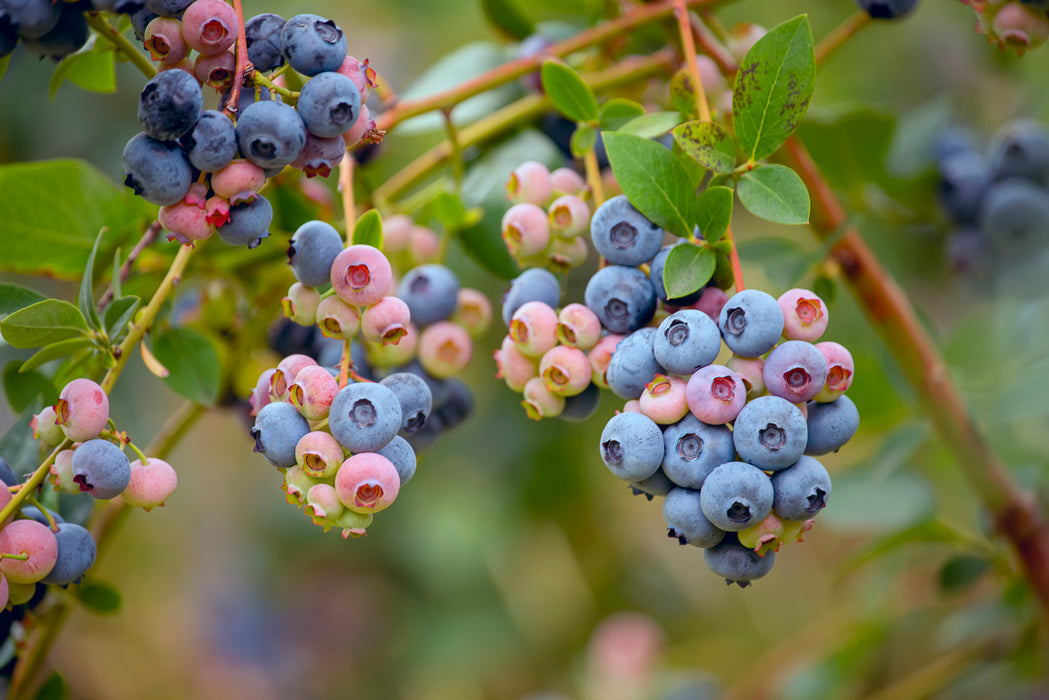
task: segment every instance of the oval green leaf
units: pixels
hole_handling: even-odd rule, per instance
[[[705,168],[718,173],[732,173],[736,168],[736,145],[730,133],[723,127],[713,122],[691,121],[675,127],[672,132],[675,140],[682,149],[694,160]]]
[[[47,679],[41,686],[35,697],[35,700],[67,700],[70,696],[70,690],[68,685],[63,676],[57,671],[53,671]]]
[[[62,60],[53,73],[48,86],[49,98],[53,100],[58,89],[67,80],[81,88],[93,92],[111,94],[116,92],[115,61],[115,52],[108,41],[95,42],[93,36],[91,41],[82,49]]]
[[[686,170],[669,149],[651,139],[620,132],[603,132],[604,142],[610,163],[618,183],[632,205],[648,218],[663,228],[683,238],[691,237],[696,218],[695,213],[697,198]]]
[[[737,137],[749,161],[761,160],[775,152],[796,129],[809,104],[815,83],[815,60],[812,33],[807,16],[802,15],[782,23],[771,30],[754,44],[742,62],[736,76],[732,97],[733,121]]]
[[[381,216],[377,210],[371,209],[361,216],[356,222],[352,236],[352,241],[354,245],[368,245],[381,250],[383,242],[383,232]]]
[[[577,158],[583,158],[588,153],[594,149],[596,143],[598,132],[594,127],[588,124],[581,124],[576,128],[571,137],[570,142],[570,150],[573,156]]]
[[[697,206],[697,224],[704,238],[711,243],[719,241],[724,235],[731,221],[733,206],[733,192],[730,188],[721,186],[707,187],[699,196]]]
[[[95,307],[94,298],[94,268],[99,246],[106,231],[104,226],[98,234],[87,260],[82,277],[77,300],[79,309],[92,328],[99,330],[103,328]]]
[[[617,130],[619,133],[630,134],[647,138],[654,138],[665,134],[684,121],[683,115],[675,111],[662,111],[645,114],[629,121]]]
[[[571,120],[579,122],[596,122],[599,117],[598,103],[593,92],[578,73],[558,60],[549,59],[543,62],[541,69],[541,77],[543,89],[556,108]]]
[[[804,224],[809,222],[810,201],[808,192],[800,177],[792,170],[785,166],[773,164],[758,167],[742,176],[737,187],[737,192],[741,202],[749,211],[760,218],[777,223],[786,224]]]
[[[683,243],[673,247],[668,255],[664,268],[663,279],[668,298],[674,299],[686,296],[699,290],[709,281],[715,270],[716,265],[715,252],[709,248],[688,243]]]
[[[482,0],[481,4],[483,12],[489,23],[515,40],[522,40],[534,33],[535,29],[534,23],[524,13],[515,0]]]
[[[177,394],[202,405],[212,405],[216,400],[220,383],[219,360],[217,353],[209,338],[198,331],[181,327],[153,337],[152,353],[169,372],[168,376],[162,380]]]
[[[87,324],[79,309],[66,301],[54,299],[46,299],[23,308],[7,316],[0,324],[0,333],[9,344],[17,348],[27,349],[39,347],[88,333]]]
[[[20,413],[32,404],[37,397],[43,397],[43,405],[52,405],[58,401],[59,394],[53,383],[41,373],[33,371],[23,372],[20,361],[14,360],[5,365],[3,373],[3,385],[6,398],[13,412]]]
[[[600,109],[599,125],[602,130],[614,131],[630,121],[645,114],[644,106],[634,101],[623,98],[613,98],[604,103]]]
[[[111,583],[90,581],[81,584],[76,590],[77,597],[85,608],[95,613],[105,615],[114,614],[119,611],[122,604],[122,598],[119,592]]]
[[[0,283],[0,316],[5,316],[25,307],[43,300],[48,299],[45,295],[23,286],[13,283]]]
[[[139,297],[131,295],[118,298],[107,307],[104,316],[104,323],[109,340],[115,342],[134,314],[140,303]]]
[[[28,372],[52,360],[70,355],[81,349],[89,347],[94,343],[91,338],[80,336],[47,345],[35,353],[31,357],[24,361],[19,369],[20,372]]]

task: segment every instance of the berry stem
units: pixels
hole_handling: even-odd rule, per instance
[[[737,293],[745,290],[740,259],[731,224],[728,224],[724,237],[731,245],[730,256],[730,260],[733,272],[734,284]]]
[[[273,94],[279,94],[284,97],[288,98],[293,102],[297,102],[300,93],[289,88],[278,86],[273,79],[276,75],[268,77],[257,71],[252,71],[252,79],[255,86],[264,86]],[[282,69],[287,68],[285,65]]]
[[[347,339],[344,343],[342,356],[340,362],[340,368],[338,381],[340,389],[346,387],[348,383],[348,379],[351,361],[351,341]]]
[[[821,68],[846,42],[871,23],[871,17],[867,12],[860,10],[851,15],[818,42],[815,48],[815,56],[817,69]]]
[[[461,190],[464,168],[463,150],[458,136],[458,132],[452,120],[450,107],[441,110],[448,142],[451,148],[452,173],[455,191],[457,196],[461,195]]]
[[[232,0],[232,5],[236,14],[239,30],[236,42],[236,65],[233,83],[230,92],[230,97],[226,104],[225,113],[232,118],[236,115],[240,94],[246,75],[253,71],[253,67],[248,59],[244,16],[241,0]]]
[[[0,559],[4,559],[17,560],[23,561],[28,560],[30,554],[23,552],[18,554],[8,553],[4,553],[0,552]]]
[[[677,22],[686,64],[692,82],[695,108],[700,121],[710,121],[711,117],[709,107],[698,66],[693,33],[691,26],[689,13],[684,0],[675,0],[674,16]]]
[[[147,465],[148,459],[141,449],[136,446],[132,441],[128,440],[126,444],[136,455],[139,459],[143,465]]]
[[[354,168],[355,162],[351,153],[347,151],[344,155],[339,167],[338,189],[341,195],[343,206],[346,231],[345,237],[347,246],[352,245],[353,233],[356,223],[354,185]]]
[[[604,201],[604,195],[600,169],[598,163],[595,149],[591,148],[586,153],[584,157],[584,162],[587,182],[591,191],[593,202],[595,208],[599,207]]]
[[[122,265],[119,272],[119,279],[121,283],[127,279],[135,262],[144,250],[155,241],[163,229],[158,221],[153,221],[132,250],[127,259]],[[112,282],[104,292],[98,301],[97,308],[100,312],[106,307],[113,298],[115,286]]]
[[[151,79],[157,75],[157,70],[148,58],[138,50],[136,46],[107,22],[105,18],[98,12],[86,12],[84,14],[88,25],[100,36],[112,44],[132,63],[140,70],[147,79]]]
[[[27,497],[27,501],[32,505],[37,507],[41,512],[47,521],[52,532],[58,532],[57,524],[53,516],[48,509],[45,508],[36,497],[31,495]]]

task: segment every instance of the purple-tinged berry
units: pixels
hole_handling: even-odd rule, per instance
[[[706,313],[713,321],[718,322],[722,310],[727,303],[729,298],[726,292],[720,288],[711,286],[702,289],[698,300],[689,307]]]
[[[766,387],[770,394],[787,399],[792,403],[802,403],[814,398],[824,387],[828,372],[826,359],[817,347],[808,342],[797,340],[788,340],[772,349],[765,359],[763,374]]]
[[[723,530],[736,532],[748,528],[764,519],[773,507],[774,491],[771,479],[760,469],[745,462],[728,462],[713,469],[704,481],[701,491],[701,504],[704,515],[717,527]]]
[[[96,438],[83,443],[74,450],[72,457],[73,480],[78,485],[81,492],[89,494],[97,499],[108,500],[120,494],[127,486],[130,480],[130,462],[121,449],[109,441]]]
[[[733,421],[744,407],[747,393],[741,377],[730,369],[722,365],[708,365],[695,372],[688,381],[686,392],[688,406],[693,415],[703,422],[712,425],[720,425]]]
[[[346,152],[347,144],[343,136],[337,136],[329,138],[323,138],[308,132],[306,142],[298,157],[289,166],[301,170],[309,179],[317,176],[328,177],[332,171],[342,160]]]

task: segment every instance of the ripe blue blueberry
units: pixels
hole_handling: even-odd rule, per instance
[[[820,462],[808,456],[802,456],[797,463],[788,468],[774,473],[771,479],[775,494],[772,508],[776,515],[782,519],[795,521],[806,520],[815,516],[826,506],[826,500],[831,491],[831,482],[828,472]]]
[[[933,157],[938,165],[948,158],[959,153],[976,152],[977,148],[973,134],[968,129],[958,126],[951,126],[939,133],[932,145]]]
[[[400,479],[401,488],[408,483],[415,474],[417,466],[417,459],[414,449],[405,439],[397,435],[385,446],[376,452],[385,457],[394,465]]]
[[[759,579],[766,575],[774,565],[776,552],[767,552],[763,557],[740,544],[736,535],[728,535],[718,545],[704,550],[704,561],[708,568],[715,574],[724,578],[729,586],[734,583],[743,588],[749,586],[751,581]]]
[[[397,295],[409,306],[412,322],[421,328],[450,318],[455,310],[460,284],[458,277],[451,269],[439,264],[426,264],[413,269],[403,276],[397,286]]]
[[[668,479],[661,468],[655,471],[652,476],[640,481],[630,482],[629,487],[634,495],[644,495],[650,502],[655,496],[664,497],[677,486]]]
[[[632,333],[617,344],[605,375],[606,381],[614,393],[624,399],[637,399],[643,394],[646,385],[654,379],[656,374],[666,374],[665,370],[656,360],[653,347],[656,328],[646,327]]]
[[[708,475],[716,468],[722,464],[733,461],[735,453],[731,429],[723,425],[715,426],[705,424],[690,413],[677,423],[667,427],[664,431],[665,456],[661,466],[669,479],[677,485],[689,489],[700,489]]]
[[[472,392],[467,384],[457,377],[449,377],[445,382],[445,396],[440,405],[435,405],[432,417],[437,417],[441,422],[442,429],[446,430],[451,429],[459,425],[474,411],[474,400]]]
[[[939,164],[939,182],[937,188],[937,197],[944,210],[956,223],[965,224],[976,222],[979,217],[981,202],[990,181],[989,171],[983,156],[974,151],[960,151],[942,159]]]
[[[989,187],[980,206],[980,224],[1000,261],[1022,260],[1038,254],[1049,244],[1049,192],[1043,187],[1021,178],[1011,178],[997,182]]]
[[[664,455],[664,447],[662,433],[658,425],[648,417],[641,414],[627,412],[613,416],[604,427],[600,441],[600,451],[603,462],[615,476],[630,482],[642,481],[652,476],[659,467]]]
[[[557,417],[561,419],[572,422],[581,422],[590,418],[597,410],[600,400],[600,388],[595,384],[591,383],[579,394],[573,396],[565,397],[565,408]]]
[[[668,537],[677,538],[680,544],[691,544],[703,549],[717,545],[725,536],[725,531],[717,527],[704,515],[701,505],[701,491],[684,488],[675,488],[667,494],[663,506],[663,514],[668,530]]]
[[[401,407],[396,394],[390,388],[376,383],[361,382],[350,384],[339,391],[332,403],[329,412],[329,428],[334,438],[346,449],[352,452],[374,452],[384,447],[396,436],[402,425]]]
[[[145,5],[149,10],[162,17],[175,17],[182,14],[194,0],[146,0]]]
[[[201,115],[195,126],[179,140],[185,150],[190,163],[197,169],[203,172],[215,172],[227,166],[235,156],[237,151],[236,129],[232,121],[224,113],[214,110],[206,110]]]
[[[16,476],[7,461],[0,457],[0,479],[6,486],[14,486],[20,481]]]
[[[332,21],[313,14],[300,14],[289,19],[281,30],[281,41],[285,58],[290,65],[298,72],[308,76],[314,76],[327,71],[336,71],[341,65],[346,55],[346,39],[342,30]]]
[[[285,19],[277,14],[269,13],[262,13],[247,20],[244,27],[248,58],[257,71],[267,72],[284,64],[283,47],[281,41],[281,31],[285,24]]]
[[[388,388],[395,394],[401,406],[402,416],[401,433],[407,435],[414,433],[422,427],[433,410],[432,394],[429,387],[425,381],[415,373],[407,372],[399,372],[388,375],[378,383]]]
[[[203,107],[203,96],[200,84],[191,74],[180,70],[163,71],[148,81],[141,91],[138,109],[138,120],[144,132],[155,139],[166,141],[177,139],[191,130],[201,115]]]
[[[50,523],[45,513],[35,506],[27,506],[22,508],[21,512],[24,517],[34,520],[50,527]],[[55,512],[48,510],[48,514],[53,518],[56,523],[59,524],[66,522],[62,516]]]
[[[72,458],[72,467],[74,479],[83,493],[88,493],[98,499],[110,499],[120,494],[128,485],[131,473],[129,460],[120,448],[104,439],[96,438],[83,443],[74,450]]]
[[[2,8],[10,23],[14,26],[21,37],[30,39],[42,37],[50,31],[58,24],[61,7],[58,3],[53,3],[48,0],[5,0]]]
[[[654,353],[657,360],[668,372],[682,376],[689,376],[697,370],[714,362],[721,350],[721,336],[718,326],[706,313],[693,309],[683,309],[672,314],[662,321],[654,338]]]
[[[45,34],[37,38],[23,38],[23,45],[25,49],[38,56],[45,57],[57,61],[75,52],[84,46],[88,40],[90,32],[81,6],[77,3],[55,3],[60,6],[58,23]]]
[[[343,240],[338,231],[328,223],[320,220],[311,220],[300,226],[293,234],[287,251],[288,261],[297,280],[307,286],[317,288],[330,282],[330,273],[332,264],[335,258],[343,249]]]
[[[809,455],[821,455],[837,451],[854,435],[859,425],[859,413],[853,401],[844,395],[831,402],[826,403],[810,402],[807,406],[808,414],[807,418],[808,436],[805,453]]]
[[[237,121],[237,138],[240,151],[243,156],[263,169],[280,168],[289,164],[298,156],[305,144],[306,138],[306,129],[296,109],[288,105],[274,101],[260,101],[249,105],[241,111]]]
[[[229,208],[229,220],[217,229],[218,236],[225,242],[231,245],[245,245],[249,248],[255,248],[262,240],[270,235],[268,230],[273,218],[273,211],[268,199],[256,193],[250,201],[231,204]]]
[[[713,469],[704,481],[701,493],[701,504],[704,515],[718,528],[728,531],[738,531],[743,530],[761,521],[771,512],[774,496],[772,482],[762,470],[746,462],[728,462]]]
[[[147,6],[143,6],[130,12],[130,19],[134,33],[138,42],[143,42],[145,37],[145,30],[149,23],[159,15],[151,10]]]
[[[755,399],[746,404],[737,417],[733,427],[733,437],[735,448],[741,459],[767,471],[782,469],[794,464],[803,454],[807,445],[808,433],[807,423],[800,409],[788,400],[774,396],[763,396]]]
[[[324,72],[306,82],[301,91],[296,107],[308,131],[317,136],[328,138],[339,136],[350,129],[356,122],[361,111],[361,96],[359,90],[349,77],[335,72]]]
[[[41,581],[46,584],[67,585],[76,581],[93,565],[97,552],[96,544],[90,532],[79,524],[64,522],[59,522],[58,531],[54,533],[58,546],[58,553],[56,561],[52,569]]]
[[[4,12],[0,10],[0,58],[10,55],[14,50],[17,44],[18,38],[17,27],[12,21],[10,16]]]
[[[989,165],[992,180],[998,180],[1013,177],[1024,178],[1043,185],[1049,173],[1049,132],[1037,122],[1025,120],[1009,123],[1000,133],[996,134],[990,150]]]
[[[558,308],[561,296],[561,287],[557,277],[552,273],[542,268],[530,268],[525,270],[511,282],[509,289],[504,294],[502,300],[502,316],[505,325],[509,327],[514,313],[524,304],[531,301],[540,301],[553,308]]]
[[[193,181],[192,168],[178,144],[170,141],[158,141],[143,133],[139,133],[130,140],[124,148],[122,159],[125,176],[123,183],[148,202],[162,206],[176,204],[187,194]]]
[[[884,19],[888,20],[900,18],[908,14],[916,8],[919,0],[857,0],[857,5],[873,19]]]
[[[277,468],[286,468],[296,465],[295,449],[299,440],[310,431],[309,424],[290,403],[272,402],[262,407],[256,416],[255,423],[251,430],[251,434],[255,441],[254,451],[261,453]]]
[[[653,223],[632,206],[625,195],[619,195],[604,202],[595,212],[591,220],[591,238],[597,252],[612,264],[628,266],[637,266],[649,261],[661,248],[665,234],[662,228]]]
[[[646,325],[654,316],[657,300],[652,284],[644,273],[637,268],[618,265],[610,265],[596,272],[588,282],[584,294],[585,303],[599,318],[603,327],[613,333],[628,334]]]
[[[757,357],[769,351],[780,339],[784,326],[784,316],[776,298],[764,292],[753,289],[747,289],[736,294],[727,301],[721,311],[718,324],[726,345],[737,355],[748,358]]]

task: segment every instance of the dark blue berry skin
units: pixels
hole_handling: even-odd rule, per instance
[[[597,410],[600,400],[600,388],[592,382],[582,393],[565,398],[565,406],[558,418],[571,422],[581,422],[590,418]]]
[[[16,476],[7,461],[0,457],[0,479],[5,485],[10,486],[16,485],[20,481]]]
[[[775,494],[772,509],[777,516],[785,520],[800,521],[815,517],[826,505],[826,499],[831,491],[831,481],[828,472],[820,462],[808,456],[802,456],[797,463],[786,469],[775,472],[771,478]]]
[[[438,414],[433,414],[427,420],[420,429],[411,435],[404,438],[416,452],[421,452],[432,447],[444,432],[444,427]]]
[[[505,325],[509,327],[513,314],[524,304],[531,301],[540,301],[555,309],[560,305],[561,289],[558,279],[553,273],[542,268],[532,268],[524,270],[516,279],[512,280],[509,288],[502,298],[502,317]]]
[[[717,325],[706,313],[692,309],[683,309],[672,314],[662,321],[654,337],[653,348],[656,359],[669,373],[686,377],[715,361],[721,349],[721,334]]]
[[[937,188],[937,194],[940,204],[953,221],[959,224],[969,224],[977,221],[982,200],[988,188],[990,177],[986,163],[980,154],[970,151],[963,151],[947,157],[940,162],[940,178]]]
[[[0,9],[0,59],[12,53],[17,45],[18,37],[17,29],[10,16]]]
[[[668,299],[663,279],[666,261],[670,251],[675,245],[669,245],[660,249],[651,260],[650,265],[649,277],[657,296],[660,300],[673,306],[689,306],[699,299],[703,292],[702,288],[689,295],[672,299]]]
[[[296,107],[308,131],[317,136],[330,138],[341,135],[354,125],[361,111],[361,95],[355,84],[349,77],[335,72],[325,72],[317,75],[303,85]]]
[[[409,372],[415,374],[424,380],[430,390],[432,398],[432,405],[435,410],[443,406],[450,398],[452,389],[451,388],[450,380],[438,379],[429,374],[422,366],[416,358],[404,366],[398,369],[399,372]]]
[[[759,523],[771,512],[774,496],[774,492],[771,480],[761,469],[744,462],[727,462],[714,469],[705,479],[701,493],[701,504],[704,515],[717,527],[726,531],[740,531]]]
[[[75,449],[72,458],[72,468],[75,482],[80,485],[81,492],[86,492],[98,499],[110,499],[120,494],[127,486],[130,480],[130,462],[121,449],[106,440],[97,438],[85,442]]]
[[[58,531],[54,533],[58,546],[57,558],[54,567],[41,581],[46,584],[67,585],[76,581],[93,565],[97,552],[96,544],[90,532],[80,525],[62,522],[58,524]]]
[[[900,18],[908,14],[916,8],[919,0],[857,0],[857,5],[873,19],[884,19],[888,20]]]
[[[305,144],[306,138],[306,129],[297,111],[291,106],[273,101],[262,101],[251,104],[242,110],[237,121],[237,136],[239,149],[243,156],[263,169],[278,168],[288,165],[298,156]]]
[[[273,218],[272,206],[265,197],[256,193],[251,201],[232,204],[229,209],[229,220],[217,229],[218,236],[225,242],[231,245],[244,245],[250,248],[256,248],[262,240],[270,235],[268,230]]]
[[[247,46],[248,58],[257,71],[267,72],[284,64],[283,47],[281,40],[281,31],[285,24],[285,19],[277,14],[269,13],[263,13],[248,19],[245,23],[245,37]]]
[[[83,12],[84,8],[80,2],[61,2],[59,21],[52,29],[42,36],[34,38],[22,38],[25,49],[39,56],[49,58],[56,62],[82,48],[88,40],[90,32]]]
[[[804,453],[807,445],[808,429],[806,421],[800,409],[785,399],[773,396],[761,396],[747,403],[736,418],[733,428],[733,437],[735,448],[741,459],[769,472],[786,468],[795,463]]]
[[[307,286],[317,288],[330,282],[330,272],[333,261],[343,249],[343,240],[338,231],[328,223],[320,220],[312,220],[299,227],[292,236],[288,249],[288,262],[297,280]]]
[[[735,449],[731,430],[725,425],[713,426],[704,423],[689,413],[680,421],[665,428],[664,433],[665,454],[662,467],[668,478],[678,486],[690,489],[700,489],[709,473],[722,464],[733,461],[735,457]]]
[[[764,292],[753,289],[748,289],[736,294],[727,301],[720,314],[718,325],[725,343],[736,355],[749,358],[757,357],[769,351],[779,340],[783,332],[784,322],[783,312],[775,298]]]
[[[956,125],[945,129],[939,133],[933,143],[932,149],[933,157],[938,166],[947,159],[959,153],[974,153],[978,150],[974,135],[967,129]]]
[[[703,513],[701,505],[701,491],[684,488],[675,488],[667,494],[663,506],[663,515],[667,525],[669,537],[677,538],[680,544],[689,544],[702,548],[716,546],[725,536],[725,531],[715,526]]]
[[[653,317],[656,309],[657,299],[654,289],[647,276],[639,268],[616,265],[610,265],[600,270],[591,277],[584,292],[585,305],[596,314],[604,327],[612,333],[627,334],[645,326]]]
[[[296,465],[295,448],[299,440],[310,431],[308,421],[300,415],[292,404],[281,402],[272,402],[261,409],[256,416],[251,434],[255,440],[255,452],[261,453],[277,468],[286,468]]]
[[[652,476],[659,467],[663,459],[664,451],[662,432],[656,423],[643,414],[627,412],[613,416],[605,426],[600,439],[600,451],[603,462],[615,476],[630,482],[642,481]]]
[[[619,195],[604,202],[595,212],[591,220],[591,239],[597,252],[612,264],[628,266],[638,266],[650,260],[662,248],[665,231],[649,220],[629,203],[625,195]]]
[[[175,17],[179,16],[192,4],[193,0],[146,0],[145,5],[147,9],[159,16],[166,17]]]
[[[989,159],[989,164],[992,181],[1016,177],[1028,179],[1044,186],[1049,175],[1049,133],[1039,123],[1024,120],[1011,123],[1001,133],[997,134],[991,147]]]
[[[989,188],[980,209],[981,226],[999,261],[1004,262],[1023,260],[1039,254],[1049,243],[1049,191],[1027,180],[1012,178],[995,183]]]
[[[148,81],[141,92],[138,108],[138,119],[143,131],[153,138],[165,141],[177,139],[193,129],[201,115],[203,107],[203,96],[200,85],[194,77],[185,71],[177,70],[168,70],[160,73]]]
[[[44,512],[35,506],[25,506],[21,512],[24,517],[31,519],[50,527],[50,523],[44,513]],[[57,524],[66,522],[62,516],[49,510],[48,512]]]
[[[474,400],[473,393],[465,382],[455,376],[446,380],[446,389],[444,401],[434,408],[433,416],[439,419],[443,430],[449,430],[461,424],[474,410]]]
[[[727,585],[736,584],[742,588],[749,586],[751,581],[759,579],[766,575],[774,565],[776,553],[771,551],[762,556],[740,544],[736,535],[730,533],[718,545],[704,550],[704,562],[714,574],[725,578]]]
[[[136,38],[139,42],[143,42],[145,29],[152,20],[159,16],[147,7],[143,6],[138,10],[130,14],[132,26]]]
[[[654,357],[653,344],[656,329],[650,327],[641,329],[619,341],[606,372],[606,380],[614,393],[624,399],[635,399],[640,397],[648,383],[653,380],[656,374],[666,374],[665,370]]]
[[[389,459],[397,471],[401,487],[408,483],[415,474],[417,466],[417,459],[414,449],[405,439],[396,435],[386,446],[376,452]]]
[[[308,76],[315,76],[323,72],[336,71],[341,65],[346,55],[346,39],[344,33],[334,22],[312,14],[300,14],[289,19],[281,30],[281,41],[286,61],[297,71]]]
[[[965,276],[977,284],[991,286],[996,268],[994,258],[995,254],[987,237],[981,229],[974,227],[964,227],[949,231],[945,238],[945,251],[948,262],[952,271]]]
[[[655,497],[664,497],[675,488],[675,484],[669,480],[661,468],[656,470],[653,475],[643,480],[630,482],[630,488],[634,495],[644,495],[650,502]]]
[[[455,309],[460,285],[459,279],[453,271],[441,264],[428,264],[414,268],[402,277],[397,286],[397,295],[408,305],[413,323],[421,328],[450,318]]]
[[[379,383],[388,388],[395,394],[400,404],[402,413],[402,424],[399,431],[403,435],[409,435],[422,428],[433,409],[432,395],[428,386],[424,380],[416,374],[409,372],[397,372],[382,379]]]
[[[60,16],[61,5],[47,0],[5,0],[1,8],[8,17],[12,25],[17,28],[17,33],[24,39],[32,39],[42,37],[54,28],[58,23]]]
[[[216,172],[230,163],[237,153],[236,129],[231,119],[223,113],[216,110],[204,110],[193,128],[180,138],[180,143],[187,154],[188,159],[193,167],[203,172]]]
[[[139,133],[126,144],[123,152],[122,159],[125,175],[124,184],[148,202],[162,206],[174,204],[182,199],[188,192],[193,181],[193,175],[191,165],[177,143],[160,141],[151,138],[144,133]]]
[[[812,455],[821,455],[836,451],[850,440],[859,427],[859,413],[853,401],[846,396],[841,396],[834,401],[826,403],[808,402],[807,407],[808,438],[805,454]]]
[[[392,390],[380,384],[361,382],[348,385],[339,391],[331,405],[329,413],[329,428],[332,435],[344,448],[352,452],[374,452],[386,446],[397,434],[402,424],[401,407],[396,395]]]
[[[250,105],[256,103],[256,97],[255,90],[251,89],[242,89],[239,94],[237,105],[237,114],[241,113]],[[273,101],[282,102],[281,98],[279,94],[275,96],[275,101],[267,88],[261,87],[259,90],[259,97],[258,101],[263,102]],[[228,104],[231,94],[231,90],[224,91],[220,98],[218,109],[222,110],[226,108]]]

